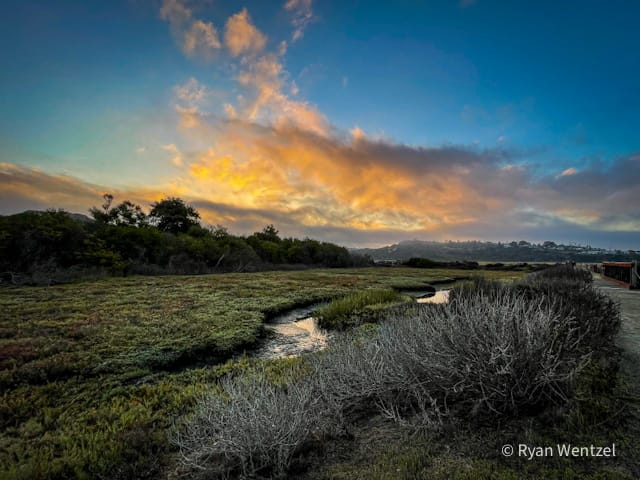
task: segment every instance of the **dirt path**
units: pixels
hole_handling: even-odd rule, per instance
[[[594,273],[594,285],[620,303],[622,319],[621,329],[618,338],[618,345],[624,350],[623,355],[622,368],[630,377],[635,380],[636,385],[640,385],[640,290],[629,290],[624,288],[613,282],[603,279],[598,275]]]

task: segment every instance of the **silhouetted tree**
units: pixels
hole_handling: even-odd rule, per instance
[[[102,210],[96,207],[89,208],[89,212],[97,223],[109,224],[109,212],[114,196],[108,192],[103,195],[104,202],[102,206]]]
[[[221,240],[229,237],[229,233],[227,228],[219,224],[217,224],[210,227],[209,230],[210,231],[213,238],[217,240]]]
[[[136,226],[139,227],[146,225],[147,221],[147,218],[139,205],[136,205],[127,200],[123,202],[109,211],[110,223],[116,225]]]
[[[182,199],[174,197],[169,197],[152,204],[152,208],[149,214],[149,219],[162,231],[174,234],[185,233],[193,226],[198,225],[200,216],[196,209],[186,204]]]
[[[139,227],[147,224],[147,218],[140,206],[126,200],[115,207],[111,208],[112,203],[114,198],[112,194],[107,193],[103,195],[104,201],[102,208],[92,207],[89,211],[93,218],[100,224],[122,226],[134,226]]]
[[[273,224],[268,224],[270,225],[265,226],[262,232],[255,233],[255,236],[259,239],[263,241],[275,242],[276,243],[281,241],[280,237],[278,236],[279,232]]]

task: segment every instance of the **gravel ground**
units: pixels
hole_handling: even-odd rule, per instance
[[[623,357],[623,368],[629,376],[635,380],[636,385],[640,385],[640,290],[632,290],[626,289],[615,283],[602,278],[598,275],[594,275],[594,282],[596,286],[619,302],[621,308],[622,320],[621,330],[618,339],[618,344],[624,350]]]

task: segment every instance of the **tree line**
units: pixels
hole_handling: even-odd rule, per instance
[[[103,206],[90,208],[91,218],[81,215],[74,215],[62,210],[30,211],[8,216],[0,216],[0,270],[3,282],[40,284],[63,282],[90,275],[173,274],[192,274],[254,271],[278,268],[329,267],[349,267],[371,265],[371,259],[365,256],[352,254],[344,247],[311,239],[282,238],[274,225],[266,225],[263,230],[246,236],[233,235],[222,225],[206,226],[201,225],[199,212],[180,198],[168,197],[152,204],[147,215],[140,206],[126,200],[114,206],[112,194],[105,194]]]

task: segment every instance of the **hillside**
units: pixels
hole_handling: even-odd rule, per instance
[[[542,244],[535,244],[523,241],[506,243],[483,242],[479,241],[442,242],[411,240],[379,248],[350,249],[352,253],[368,255],[376,261],[389,260],[403,261],[413,257],[422,257],[440,261],[466,260],[475,261],[513,261],[536,262],[558,262],[571,261],[588,263],[606,261],[624,261],[632,259],[640,259],[640,251],[632,251],[608,250],[586,246],[557,244],[549,241]]]

